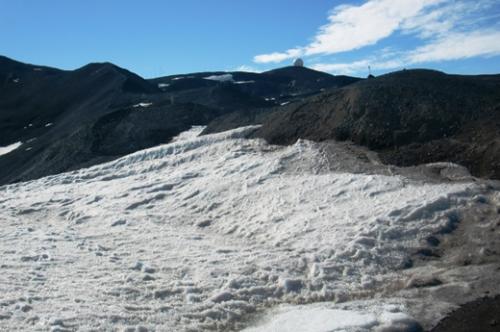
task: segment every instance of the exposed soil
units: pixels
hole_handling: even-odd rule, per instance
[[[450,161],[466,166],[474,176],[500,179],[500,75],[478,76],[468,76],[448,75],[438,72],[426,70],[408,70],[389,74],[378,78],[358,82],[343,88],[334,90],[276,109],[263,119],[256,118],[263,126],[255,135],[264,138],[270,143],[288,145],[300,138],[321,141],[330,139],[347,140],[379,152],[382,162],[402,166],[409,166],[432,162]]]
[[[492,298],[488,297],[478,299],[462,306],[440,322],[436,327],[430,330],[430,332],[496,332],[500,331],[500,295]]]

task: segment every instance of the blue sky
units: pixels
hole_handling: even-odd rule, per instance
[[[287,65],[296,57],[303,57],[307,66],[335,74],[366,75],[368,65],[378,74],[403,68],[426,67],[453,73],[500,73],[500,0],[355,0],[348,1],[264,0],[171,0],[167,1],[85,0],[0,0],[0,54],[22,61],[68,69],[75,69],[89,62],[109,61],[146,77],[210,70],[231,70],[242,69],[260,71]]]

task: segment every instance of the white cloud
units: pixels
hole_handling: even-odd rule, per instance
[[[413,65],[432,62],[455,60],[470,58],[480,56],[486,57],[491,56],[500,55],[500,31],[492,31],[480,31],[468,33],[453,33],[435,40],[414,50],[401,53],[397,52],[391,55],[390,53],[384,53],[378,56],[346,63],[319,63],[312,66],[313,69],[339,74],[346,74],[364,73],[369,65],[374,70],[379,70],[398,69]]]
[[[326,72],[333,72],[337,74],[351,74],[362,70],[366,70],[371,63],[367,60],[361,60],[350,63],[320,63],[312,65],[313,69]]]
[[[500,31],[483,31],[468,33],[455,33],[445,37],[440,38],[428,44],[411,51],[406,60],[411,63],[419,63],[435,61],[455,60],[480,56],[489,56],[500,55]]]
[[[406,20],[416,16],[426,7],[440,3],[445,0],[370,0],[359,6],[337,6],[329,16],[329,23],[322,27],[309,45],[290,49],[285,52],[277,52],[255,56],[254,61],[258,63],[278,63],[288,59],[304,55],[308,56],[322,54],[331,54],[358,49],[368,45],[372,45],[394,33]]]
[[[489,13],[488,11],[495,1],[489,0],[473,0],[455,1],[447,0],[442,2],[440,6],[432,8],[431,10],[423,11],[418,15],[407,20],[402,24],[401,29],[403,33],[410,34],[417,34],[419,38],[423,40],[427,39],[431,39],[443,36],[453,31],[457,32],[472,31],[477,28],[477,24],[481,21],[493,18],[498,17],[498,13]]]
[[[436,5],[444,0],[371,0],[360,6],[343,6],[334,10],[329,18],[330,23],[321,28],[319,33],[315,37],[313,42],[305,48],[305,55],[324,54],[331,54],[358,49],[365,46],[372,45],[394,33],[400,26],[406,20],[416,16],[425,8],[431,5]]]
[[[450,15],[449,8],[443,7],[432,11],[423,13],[405,21],[401,27],[404,34],[417,34],[421,39],[429,38],[436,35],[442,35],[454,27],[456,17],[454,15]],[[460,7],[463,4],[459,4]]]
[[[301,49],[297,48],[295,49],[290,49],[287,51],[282,53],[278,52],[276,52],[269,54],[258,55],[254,57],[254,62],[259,63],[278,63],[283,61],[289,59],[295,58],[300,56],[304,53]]]
[[[455,60],[482,56],[484,57],[500,55],[500,26],[497,19],[500,13],[492,9],[498,0],[369,0],[358,6],[338,6],[330,14],[328,24],[322,27],[309,45],[292,49],[285,52],[257,56],[253,59],[261,63],[282,61],[296,56],[314,56],[316,64],[312,65],[314,69],[342,74],[365,73],[369,65],[375,70],[397,69],[422,63]],[[376,50],[366,57],[349,62],[333,62],[323,59],[329,55],[359,49],[372,44],[400,32],[399,38],[411,38],[412,47],[405,49],[398,48],[398,44]]]
[[[404,62],[400,60],[396,59],[392,59],[387,61],[379,61],[376,59],[364,59],[349,63],[319,63],[312,66],[312,68],[316,70],[334,73],[338,75],[347,75],[364,72],[362,73],[368,72],[368,66],[370,66],[372,70],[384,70],[389,69],[400,68],[404,67]]]
[[[263,71],[255,67],[246,65],[241,65],[229,71],[235,71],[248,72],[259,73]]]

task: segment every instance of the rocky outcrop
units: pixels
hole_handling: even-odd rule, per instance
[[[469,168],[474,175],[495,178],[500,178],[500,96],[500,75],[480,76],[461,76],[426,70],[408,70],[385,75],[374,79],[358,82],[340,89],[335,89],[277,109],[260,119],[262,127],[255,135],[275,144],[292,144],[299,138],[321,141],[330,139],[349,140],[379,152],[383,161],[387,163],[405,166],[431,162],[448,161],[459,163]]]

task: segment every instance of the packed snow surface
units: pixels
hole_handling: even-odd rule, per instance
[[[386,292],[400,284],[396,271],[407,266],[410,251],[420,247],[423,239],[450,226],[456,219],[457,211],[475,196],[476,189],[473,183],[426,184],[401,177],[332,172],[328,161],[314,143],[301,140],[289,147],[270,146],[260,139],[245,139],[256,127],[247,127],[223,133],[197,137],[190,135],[173,143],[137,152],[112,162],[73,172],[51,176],[33,181],[0,187],[0,252],[2,256],[0,280],[0,330],[19,330],[122,330],[191,331],[239,329],[282,331],[292,317],[302,325],[293,331],[366,331],[411,321],[404,306],[389,310],[384,299],[344,308],[314,303],[370,299],[382,289]],[[284,306],[272,319],[266,314]]]
[[[176,136],[172,138],[171,143],[176,142],[188,140],[195,138],[200,135],[202,131],[207,127],[205,126],[193,126],[188,130],[183,132]]]
[[[15,150],[21,146],[22,144],[22,142],[18,142],[11,144],[7,146],[0,147],[0,156],[4,155],[11,152],[11,151]]]
[[[401,312],[402,308],[397,304],[388,304],[382,305],[379,303],[367,302],[361,303],[358,301],[348,305],[355,307],[360,305],[365,308],[363,312],[356,308],[342,309],[335,309],[331,303],[321,303],[309,305],[291,306],[284,306],[270,313],[268,321],[260,325],[246,329],[242,332],[292,332],[299,331],[303,332],[368,331],[375,329],[382,331],[418,331],[418,323],[411,317]]]

